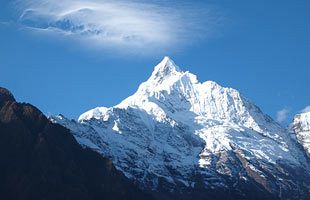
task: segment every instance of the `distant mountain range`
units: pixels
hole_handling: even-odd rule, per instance
[[[38,187],[40,192],[36,197],[57,195],[68,188],[69,200],[77,196],[83,199],[100,199],[105,195],[114,199],[198,199],[310,199],[310,112],[297,114],[290,128],[282,127],[258,108],[255,104],[234,89],[223,87],[212,81],[200,83],[194,74],[182,71],[169,57],[165,57],[155,68],[149,79],[140,85],[136,93],[111,108],[99,107],[82,114],[77,121],[68,119],[64,115],[52,116],[47,120],[40,111],[27,104],[18,104],[7,90],[2,89],[0,93],[1,110],[0,121],[1,144],[3,162],[11,163],[8,167],[3,163],[0,172],[9,172],[1,188],[11,187],[10,191],[21,180],[27,180],[16,191],[26,188],[30,195]],[[54,196],[49,199],[64,199],[63,196]],[[68,181],[58,174],[68,175]],[[26,178],[16,179],[15,174]],[[12,149],[12,153],[8,153],[5,149]],[[13,125],[6,128],[8,122]],[[37,149],[42,146],[46,150]],[[32,163],[40,163],[39,167]],[[82,194],[76,195],[75,190]],[[31,135],[31,139],[26,138]]]

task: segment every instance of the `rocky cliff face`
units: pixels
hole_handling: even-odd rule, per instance
[[[138,183],[144,190],[150,190],[167,198],[191,199],[192,198],[203,199],[207,197],[219,199],[307,199],[310,194],[310,173],[309,161],[290,133],[273,121],[270,117],[266,115],[254,104],[234,89],[223,87],[212,81],[200,83],[194,74],[182,71],[170,58],[166,57],[161,63],[156,66],[150,78],[139,86],[137,92],[112,108],[100,107],[89,111],[81,115],[78,121],[68,120],[62,115],[50,118],[53,122],[61,124],[69,128],[77,140],[82,146],[94,149],[102,155],[111,158],[116,167],[134,182]]]
[[[11,93],[4,88],[0,88],[0,195],[1,199],[12,200],[32,200],[79,199],[83,200],[102,199],[150,199],[150,196],[146,195],[129,182],[122,174],[116,170],[110,160],[104,158],[97,153],[88,148],[81,148],[69,131],[60,125],[51,123],[38,109],[29,104],[21,103],[17,103]]]

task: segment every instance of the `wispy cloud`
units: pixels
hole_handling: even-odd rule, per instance
[[[9,25],[9,22],[4,21],[0,21],[0,25]]]
[[[281,123],[285,121],[286,120],[289,113],[290,112],[288,108],[284,108],[282,109],[277,112],[276,118],[277,122]]]
[[[211,31],[218,22],[219,18],[212,14],[210,10],[204,7],[203,9],[191,4],[186,5],[170,0],[171,1],[121,0],[63,0],[59,1],[51,0],[24,0],[19,2],[19,22],[30,29],[42,32],[52,32],[80,39],[86,39],[88,43],[105,47],[119,48],[123,49],[134,48],[141,50],[157,48],[169,48],[175,45],[183,45],[188,43],[192,43],[200,39],[208,37]]]
[[[301,114],[302,113],[310,112],[310,105],[301,110]]]

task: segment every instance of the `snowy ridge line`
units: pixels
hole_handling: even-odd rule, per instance
[[[200,83],[194,74],[182,71],[169,57],[165,57],[155,68],[148,80],[142,83],[134,94],[112,108],[99,107],[86,112],[79,117],[78,121],[71,121],[63,117],[53,117],[53,121],[68,127],[81,145],[89,147],[112,159],[115,166],[131,179],[139,183],[141,187],[154,189],[159,188],[163,179],[173,188],[180,184],[186,187],[194,187],[197,182],[193,177],[199,175],[204,181],[205,187],[209,188],[222,187],[228,187],[232,182],[234,187],[241,181],[253,179],[264,187],[273,187],[267,190],[279,192],[279,188],[289,188],[285,179],[290,179],[293,184],[299,184],[290,173],[291,168],[300,169],[308,175],[310,168],[307,158],[297,144],[291,134],[263,112],[254,104],[234,89],[223,87],[212,81]],[[271,180],[279,180],[273,183],[266,183]]]

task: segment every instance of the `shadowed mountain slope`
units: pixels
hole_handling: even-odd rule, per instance
[[[0,193],[1,199],[11,200],[24,199],[38,200],[79,199],[150,199],[150,196],[146,195],[129,182],[122,174],[116,170],[111,161],[103,157],[89,149],[83,149],[76,141],[69,131],[60,125],[51,123],[38,109],[29,104],[21,103],[17,103],[11,93],[4,88],[0,88]]]

